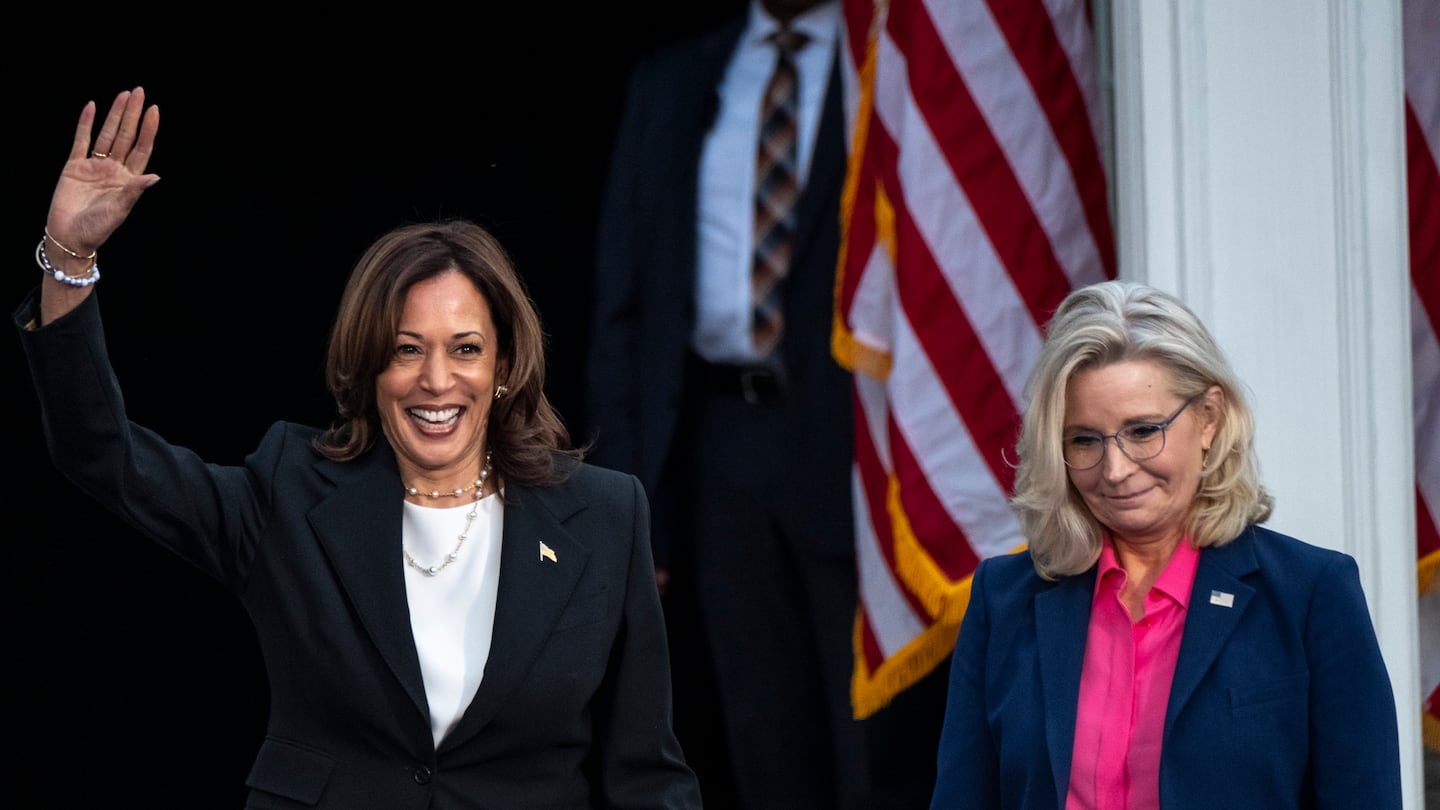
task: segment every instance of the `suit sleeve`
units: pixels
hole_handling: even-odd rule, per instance
[[[1364,808],[1371,810],[1397,810],[1402,807],[1397,716],[1393,690],[1365,600],[1356,562],[1349,555],[1335,555],[1317,581],[1304,634],[1310,675],[1311,763],[1317,809]]]
[[[597,703],[597,747],[600,760],[601,806],[615,810],[677,810],[702,807],[696,777],[686,763],[673,729],[670,668],[664,619],[654,578],[648,528],[650,523],[648,501],[638,479],[631,477],[633,505],[628,573],[621,628],[609,662],[606,680]]]
[[[88,297],[79,307],[40,329],[30,329],[27,322],[34,309],[34,294],[13,314],[37,394],[45,439],[54,465],[76,487],[142,533],[218,580],[238,589],[252,554],[247,538],[256,538],[265,500],[250,468],[209,464],[188,449],[170,444],[152,431],[129,421],[119,383],[110,363],[96,294]],[[283,432],[276,429],[266,441],[270,451],[255,456],[276,459]]]
[[[930,806],[932,810],[952,810],[956,808],[987,808],[999,806],[998,775],[999,771],[998,754],[990,734],[986,716],[985,676],[987,650],[990,644],[991,622],[985,591],[986,562],[982,561],[973,572],[970,598],[951,657],[950,672],[944,719],[937,753],[937,779]]]

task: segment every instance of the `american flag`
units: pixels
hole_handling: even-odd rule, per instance
[[[1440,3],[1433,0],[1406,0],[1403,11],[1404,61],[1406,102],[1405,111],[1409,224],[1409,247],[1412,293],[1411,306],[1418,574],[1420,599],[1422,730],[1425,746],[1440,752],[1440,575],[1440,443],[1440,340],[1436,340],[1440,319]]]
[[[1008,505],[1023,389],[1052,311],[1073,288],[1115,277],[1115,256],[1102,147],[1105,142],[1091,23],[1085,0],[843,0],[851,155],[843,208],[845,232],[837,275],[833,354],[854,373],[856,546],[860,579],[851,698],[856,717],[867,717],[934,668],[949,654],[968,600],[970,576],[979,559],[1020,549],[1024,541]]]

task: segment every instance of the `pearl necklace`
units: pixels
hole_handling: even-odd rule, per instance
[[[483,498],[483,490],[486,482],[492,470],[491,459],[491,453],[487,450],[485,464],[478,478],[470,485],[450,491],[442,492],[438,490],[423,491],[413,485],[404,489],[408,496],[426,496],[432,499],[437,499],[443,497],[458,497],[472,489],[476,490],[475,499]]]
[[[405,489],[407,496],[426,495],[431,498],[450,497],[457,497],[474,488],[474,498],[477,503],[473,504],[467,513],[465,527],[459,535],[455,546],[438,565],[425,566],[417,562],[406,548],[402,547],[405,564],[426,576],[434,576],[457,560],[461,549],[466,541],[474,520],[478,515],[478,501],[483,498],[486,483],[492,471],[491,454],[487,451],[485,464],[478,479],[471,486],[444,493],[438,491],[422,492],[412,486]]]

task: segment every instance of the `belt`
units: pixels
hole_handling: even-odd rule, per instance
[[[752,405],[778,405],[784,401],[785,383],[782,369],[770,366],[725,364],[712,363],[696,357],[692,363],[696,379],[706,392],[714,395],[735,396]]]

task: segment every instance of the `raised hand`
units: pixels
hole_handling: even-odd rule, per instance
[[[38,324],[45,325],[71,311],[91,294],[93,282],[99,279],[96,252],[128,216],[144,190],[160,180],[158,175],[146,173],[159,123],[158,106],[145,107],[142,87],[118,93],[92,146],[91,141],[96,104],[88,101],[81,113],[69,155],[53,193],[42,240],[35,254],[45,272],[55,276],[42,282]]]
[[[159,108],[153,105],[146,109],[143,88],[138,87],[117,94],[92,145],[91,140],[96,107],[93,101],[87,103],[80,115],[70,153],[54,191],[45,229],[57,245],[47,239],[46,254],[57,264],[76,255],[86,256],[97,250],[127,217],[144,190],[160,180],[158,175],[145,173],[152,152],[159,121]]]

